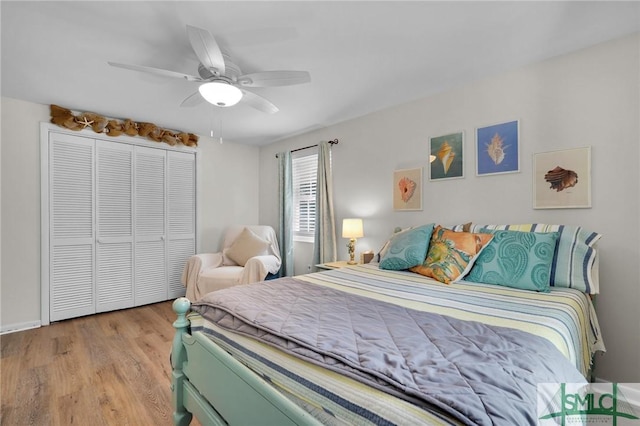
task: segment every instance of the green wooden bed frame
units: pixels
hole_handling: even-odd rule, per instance
[[[271,425],[277,426],[296,425],[320,425],[321,423],[282,394],[262,378],[234,358],[201,332],[188,333],[190,323],[186,316],[192,304],[185,297],[176,299],[173,303],[173,310],[178,315],[173,325],[176,330],[173,341],[171,354],[172,374],[171,386],[174,424],[184,426],[190,423],[194,414],[202,425]]]

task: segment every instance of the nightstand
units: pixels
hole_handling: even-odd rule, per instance
[[[344,267],[349,266],[348,261],[337,261],[335,262],[329,262],[321,264],[316,264],[315,267],[319,270],[326,270],[339,269]]]

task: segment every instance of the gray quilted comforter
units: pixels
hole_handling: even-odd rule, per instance
[[[522,331],[456,319],[432,313],[413,310],[392,304],[288,278],[261,283],[235,287],[210,293],[193,305],[193,310],[224,328],[256,338],[309,361],[344,374],[430,410],[440,411],[465,424],[494,424],[515,425],[536,424],[536,383],[585,382],[584,378],[556,348],[547,340]]]

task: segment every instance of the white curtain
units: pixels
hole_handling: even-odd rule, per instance
[[[291,151],[278,153],[279,187],[279,216],[278,237],[281,253],[281,259],[282,261],[279,276],[291,276],[294,274],[293,251],[293,233],[292,229],[293,221],[293,191],[292,164]]]
[[[335,219],[334,214],[331,163],[331,145],[327,142],[323,141],[318,144],[318,161],[316,195],[316,208],[315,225],[314,246],[313,263],[317,264],[336,261],[337,256]]]

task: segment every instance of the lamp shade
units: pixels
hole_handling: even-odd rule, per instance
[[[206,101],[214,105],[222,107],[227,107],[235,105],[241,100],[243,95],[241,90],[234,86],[225,82],[217,81],[210,82],[199,85],[199,91],[200,93]]]
[[[348,218],[344,219],[343,218],[342,235],[343,238],[360,238],[364,236],[363,231],[363,223],[362,219],[358,218]]]

